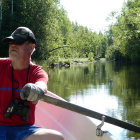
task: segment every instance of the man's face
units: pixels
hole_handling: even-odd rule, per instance
[[[9,56],[13,61],[14,59],[14,61],[23,59],[28,58],[30,59],[30,56],[33,49],[32,44],[28,42],[23,43],[25,44],[19,44],[13,43],[9,44]]]

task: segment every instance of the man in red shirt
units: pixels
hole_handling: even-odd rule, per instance
[[[34,34],[29,28],[25,27],[19,27],[10,36],[3,39],[3,42],[8,43],[9,47],[9,58],[0,58],[0,80],[1,78],[0,87],[0,140],[4,139],[9,140],[64,140],[62,134],[54,130],[45,129],[33,125],[35,120],[34,115],[35,110],[35,106],[40,97],[47,92],[47,88],[48,76],[45,71],[41,69],[41,67],[36,65],[31,62],[31,56],[35,49],[36,44],[36,40]]]

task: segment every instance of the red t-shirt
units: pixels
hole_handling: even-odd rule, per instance
[[[28,79],[28,83],[34,83],[38,81],[43,81],[47,83],[48,81],[48,77],[47,73],[43,70],[42,71],[41,67],[34,64],[30,64],[30,66],[28,69],[20,70],[13,70],[13,73],[12,71],[11,60],[8,58],[0,58],[0,125],[18,125],[33,124],[35,120],[35,114],[34,116],[35,109],[35,105],[30,102],[29,103],[30,108],[29,117],[28,121],[23,121],[19,115],[13,114],[11,118],[8,118],[3,115],[10,104],[12,100],[12,84],[14,87],[14,98],[20,98],[20,92],[21,90],[27,82],[27,78]],[[14,78],[14,82],[13,80]],[[15,76],[12,76],[13,75]]]

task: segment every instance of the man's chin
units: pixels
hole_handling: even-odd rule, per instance
[[[9,55],[9,56],[12,61],[16,61],[20,59],[18,58],[20,57],[16,56]]]

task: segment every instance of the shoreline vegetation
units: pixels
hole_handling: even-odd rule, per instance
[[[93,59],[92,61],[87,58],[72,58],[70,59],[61,59],[54,62],[51,62],[47,60],[39,61],[35,61],[35,63],[39,64],[44,67],[48,66],[46,67],[50,68],[69,68],[73,65],[80,65],[89,63],[104,62],[109,61],[105,59],[107,58]]]

